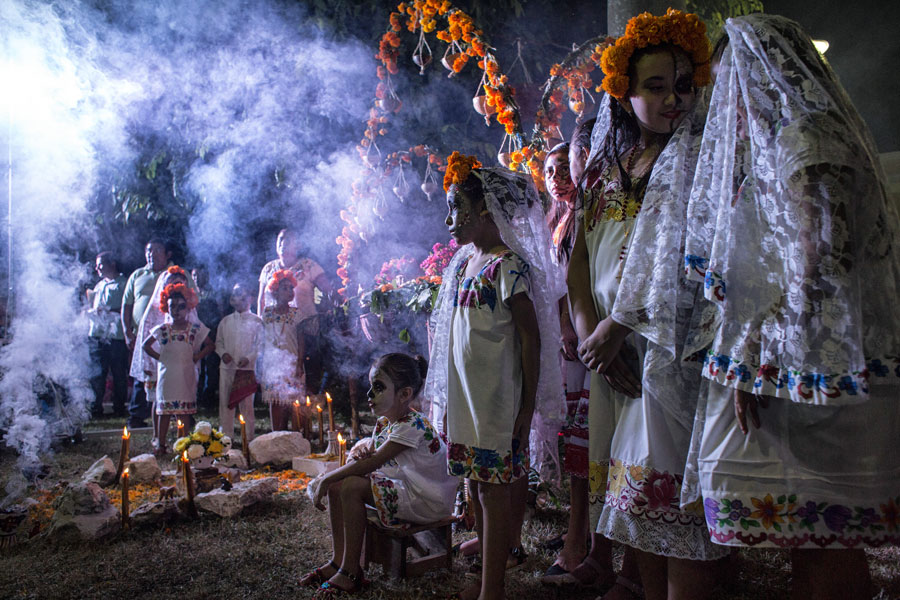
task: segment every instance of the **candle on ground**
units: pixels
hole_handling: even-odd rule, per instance
[[[184,422],[180,419],[178,419],[177,422],[177,438],[181,438],[185,436],[185,426]]]
[[[319,444],[322,445],[324,444],[324,433],[323,414],[323,410],[321,404],[317,404],[316,409],[317,407],[318,414],[319,436]]]
[[[250,456],[249,445],[247,437],[246,426],[246,422],[242,415],[239,412],[239,420],[241,427],[241,432],[242,452],[244,457],[247,464],[247,468],[250,469]]]
[[[123,472],[125,465],[129,458],[130,439],[130,435],[126,425],[123,429],[122,441],[119,460],[116,472],[115,481],[118,482]]]
[[[332,403],[332,399],[329,393],[325,392],[328,409],[329,417],[329,431],[334,431],[335,429],[333,409]]]
[[[126,467],[122,474],[122,495],[121,502],[122,524],[122,530],[129,528],[129,514],[130,510],[129,503],[129,468]]]
[[[346,463],[346,438],[345,440],[340,432],[337,437],[339,444],[339,466],[344,466]]]
[[[187,451],[185,450],[182,455],[182,463],[184,482],[188,504],[188,508],[192,516],[196,515],[196,508],[194,505],[194,486],[190,463],[187,455]]]
[[[301,433],[301,424],[300,403],[298,399],[293,402],[293,411],[292,416],[293,428],[295,432]]]

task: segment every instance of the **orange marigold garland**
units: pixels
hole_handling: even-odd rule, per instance
[[[179,295],[185,299],[188,309],[193,309],[198,305],[199,301],[196,293],[186,285],[180,283],[166,285],[162,292],[161,291],[159,308],[162,313],[168,313],[168,301],[171,297]]]
[[[458,151],[454,151],[447,159],[447,168],[444,175],[443,188],[446,193],[453,184],[459,185],[466,181],[471,171],[475,169],[483,166],[474,156],[461,155]]]
[[[624,35],[617,39],[614,45],[603,51],[601,59],[601,67],[605,75],[601,88],[615,98],[623,98],[629,90],[630,82],[627,74],[631,57],[636,50],[667,43],[680,47],[688,54],[694,66],[694,83],[698,88],[707,85],[710,81],[710,45],[706,33],[706,26],[697,15],[670,8],[664,16],[655,16],[648,12],[643,13],[629,20]]]
[[[282,269],[274,272],[267,285],[267,289],[271,292],[276,292],[282,283],[286,282],[290,283],[292,288],[296,288],[298,282],[294,274],[290,270]]]

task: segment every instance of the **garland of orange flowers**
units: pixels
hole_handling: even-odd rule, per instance
[[[602,53],[601,66],[605,75],[602,88],[613,97],[622,99],[629,90],[630,82],[627,73],[632,54],[638,49],[667,43],[679,46],[688,54],[695,68],[693,78],[695,86],[700,87],[707,85],[710,81],[710,45],[706,33],[706,26],[696,14],[686,13],[670,8],[664,16],[655,16],[648,12],[643,13],[629,20],[624,35],[617,39],[614,46],[609,47]]]
[[[276,292],[282,283],[286,282],[290,283],[292,288],[296,288],[298,282],[294,274],[289,269],[281,269],[274,272],[267,285],[267,289],[271,292]]]
[[[188,309],[191,309],[197,306],[199,302],[197,295],[192,289],[181,283],[169,284],[161,291],[159,308],[162,313],[168,313],[168,301],[171,297],[179,295],[185,299]]]
[[[458,151],[454,151],[447,159],[447,167],[444,175],[443,188],[446,193],[453,184],[460,185],[465,182],[472,170],[483,166],[475,156],[462,155]]]
[[[187,275],[185,271],[182,267],[175,265],[171,265],[166,270],[168,275],[174,275],[179,274],[187,279]]]

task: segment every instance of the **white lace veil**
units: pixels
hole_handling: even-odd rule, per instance
[[[162,292],[166,285],[172,282],[173,274],[165,272],[157,281],[151,298],[143,315],[138,324],[135,346],[131,361],[130,374],[137,381],[145,381],[147,377],[146,372],[157,373],[157,361],[149,356],[142,349],[144,343],[154,328],[165,322],[171,322],[171,318],[167,313],[163,313],[159,307]],[[187,318],[189,322],[201,324],[195,307],[190,310]],[[192,283],[188,274],[186,286]],[[157,343],[154,349],[159,350]]]
[[[482,181],[486,204],[505,244],[528,264],[533,302],[538,321],[541,341],[540,372],[530,439],[531,462],[544,479],[558,480],[560,471],[558,452],[558,436],[565,414],[563,390],[558,360],[560,334],[557,301],[565,292],[562,269],[556,264],[539,197],[529,177],[500,168],[481,168],[471,171]],[[431,317],[434,334],[428,374],[423,395],[424,411],[441,430],[446,410],[450,328],[457,271],[460,265],[474,250],[470,244],[459,249],[444,272],[437,305]]]
[[[718,324],[695,330],[694,349],[713,343],[710,359],[736,375],[732,385],[801,402],[835,404],[859,401],[866,396],[870,379],[900,376],[900,313],[895,307],[900,274],[898,219],[894,207],[887,203],[876,148],[868,130],[829,66],[818,54],[808,36],[793,21],[773,15],[758,14],[729,19],[725,27],[729,42],[723,53],[712,97],[689,206],[685,266],[690,277],[705,280],[706,297],[719,304]]]

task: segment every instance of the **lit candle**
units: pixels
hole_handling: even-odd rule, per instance
[[[247,468],[251,467],[250,466],[250,453],[248,439],[247,440],[246,424],[245,420],[239,412],[239,421],[241,426],[241,430],[242,452],[244,457],[247,464]]]
[[[301,426],[300,403],[298,399],[293,402],[293,427],[294,431],[300,433],[301,431]]]
[[[339,466],[344,466],[346,463],[346,441],[339,432],[337,438],[338,439],[340,452],[339,453]]]
[[[123,472],[125,465],[129,458],[130,435],[126,425],[123,429],[122,441],[121,445],[120,456],[116,472],[115,482],[118,482]]]
[[[324,435],[323,414],[323,410],[321,404],[317,404],[316,409],[317,407],[318,414],[319,436],[319,444],[324,446]]]
[[[196,514],[196,508],[194,504],[194,487],[192,474],[189,460],[187,455],[187,451],[185,450],[182,455],[182,463],[184,482],[188,504],[188,509],[194,517]]]
[[[129,468],[126,467],[122,474],[122,495],[121,502],[122,524],[122,530],[129,528],[129,514],[130,510],[129,505]]]
[[[312,411],[311,406],[310,397],[306,395],[306,417],[303,424],[304,428],[304,437],[309,440],[311,439],[311,425],[312,427],[311,419],[311,415]]]
[[[332,404],[332,399],[329,393],[326,391],[326,397],[329,415],[329,431],[333,431],[335,430],[333,409]]]
[[[185,426],[183,421],[179,419],[177,421],[177,438],[181,438],[185,436]]]

